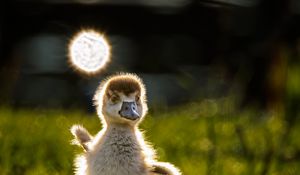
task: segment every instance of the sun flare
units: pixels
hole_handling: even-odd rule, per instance
[[[89,74],[94,74],[102,70],[109,61],[110,57],[110,47],[108,43],[103,34],[101,34],[93,30],[83,30],[73,37],[73,38],[69,44],[69,61],[72,67],[81,72]]]

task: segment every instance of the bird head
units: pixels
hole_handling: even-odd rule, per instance
[[[101,83],[99,88],[95,95],[95,99],[98,113],[102,120],[103,120],[107,123],[118,123],[134,125],[141,121],[145,115],[147,111],[146,96],[145,87],[141,79],[137,75],[133,74],[128,74],[122,73],[110,77]]]

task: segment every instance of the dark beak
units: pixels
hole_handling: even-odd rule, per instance
[[[137,112],[137,106],[135,102],[123,102],[121,109],[119,112],[120,116],[130,120],[135,120],[139,118],[140,116]]]

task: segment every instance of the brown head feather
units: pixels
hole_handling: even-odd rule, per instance
[[[138,92],[139,93],[141,92],[141,88],[140,83],[136,78],[133,78],[133,76],[123,75],[120,76],[112,77],[112,79],[110,79],[107,86],[107,90],[109,90],[115,92],[121,92],[125,94],[126,95],[128,95],[134,92]]]

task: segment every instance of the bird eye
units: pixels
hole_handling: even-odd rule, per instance
[[[134,99],[138,102],[140,100],[140,96],[136,96],[136,99]]]
[[[120,102],[118,101],[120,100],[119,96],[115,95],[114,94],[111,98],[111,102],[114,103]]]

